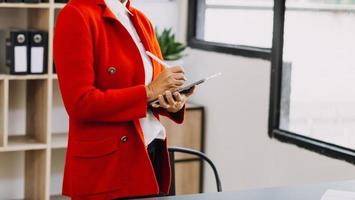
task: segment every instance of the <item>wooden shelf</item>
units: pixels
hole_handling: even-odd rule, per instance
[[[52,74],[51,76],[53,80],[57,80],[58,78],[57,74]]]
[[[0,148],[0,152],[20,151],[33,150],[38,150],[45,149],[47,148],[47,144],[42,143],[35,140],[26,136],[9,136],[8,140],[8,144],[6,147],[2,147]]]
[[[51,148],[54,149],[66,148],[67,146],[68,138],[68,134],[66,133],[53,133],[52,136],[51,144]]]
[[[66,4],[64,3],[55,3],[54,6],[54,8],[59,9],[60,9],[64,8]]]
[[[47,74],[41,74],[37,75],[3,75],[4,77],[4,79],[13,80],[39,80],[48,79],[49,77],[49,75]]]
[[[50,198],[50,200],[69,200],[71,199],[60,195],[52,195]]]
[[[19,75],[0,74],[0,158],[2,152],[11,152],[22,151],[25,155],[24,167],[23,188],[24,193],[22,198],[27,199],[45,200],[54,199],[64,199],[54,197],[52,198],[50,192],[51,148],[66,148],[66,143],[67,137],[63,134],[54,135],[51,144],[50,141],[52,129],[53,92],[52,81],[53,73],[52,73],[53,53],[53,37],[54,33],[55,17],[59,10],[56,10],[62,8],[66,5],[54,3],[54,0],[49,0],[49,2],[41,3],[0,3],[0,29],[17,28],[25,29],[32,28],[48,31],[48,70],[48,74],[41,74]],[[24,127],[26,135],[18,136],[11,135],[13,127]],[[26,117],[22,120],[17,121],[9,118],[18,112]],[[0,194],[0,199],[4,198],[4,194]],[[6,69],[2,62],[1,69]]]
[[[4,74],[0,74],[0,80],[6,80],[4,79],[9,80],[40,80],[47,79],[51,76],[47,74],[36,74],[30,75],[32,74],[26,75],[18,75]]]
[[[186,107],[187,110],[199,109],[203,108],[203,106],[196,104],[195,104],[191,102],[187,102]]]
[[[34,4],[28,3],[0,3],[0,8],[41,8],[39,9],[44,8],[49,8],[50,6],[50,4],[48,3],[32,3]]]

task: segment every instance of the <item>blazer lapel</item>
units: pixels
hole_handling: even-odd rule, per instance
[[[118,21],[115,16],[110,9],[109,9],[104,1],[105,0],[100,0],[99,3],[99,5],[102,9],[102,17],[106,19],[115,21],[119,22]]]
[[[130,17],[135,28],[146,50],[152,52],[152,53],[156,53],[151,43],[151,34],[149,34],[145,28],[144,24],[141,22],[138,16],[139,15],[136,10],[132,7],[131,6],[131,2],[132,1],[128,0],[127,5],[126,3],[127,9],[134,15]],[[103,17],[109,20],[113,20],[119,24],[122,24],[121,23],[107,6],[104,0],[97,0],[99,5],[103,8],[102,15]],[[151,61],[153,66],[153,78],[154,80],[157,76],[157,68],[161,65],[150,58]]]
[[[149,39],[151,36],[145,29],[143,24],[142,23],[138,18],[137,12],[133,9],[130,10],[130,12],[134,15],[130,17],[135,28],[144,46],[147,51],[152,51],[151,45]]]
[[[102,14],[103,17],[109,19],[114,20],[118,22],[117,18],[115,16],[112,12],[107,6],[104,0],[97,0],[98,5],[103,9]],[[126,5],[129,11],[131,12],[131,5],[130,7],[131,3],[130,0],[127,0],[127,4]],[[118,1],[120,0],[116,0]]]
[[[134,15],[130,17],[141,40],[144,46],[147,51],[151,51],[151,49],[150,42],[146,39],[149,38],[149,34],[142,28],[143,26],[139,20],[137,20],[137,14],[135,11],[135,9],[132,9],[130,5],[130,0],[128,0],[127,5],[128,10]],[[109,9],[104,1],[105,0],[98,0],[98,4],[102,7],[103,11],[102,12],[102,16],[105,18],[113,20],[119,23],[121,23],[119,21],[110,9]]]
[[[152,42],[155,42],[150,38],[154,37],[143,27],[145,27],[139,19],[136,10],[129,7],[130,12],[134,15],[131,17],[132,22],[135,27],[138,34],[146,50],[156,54],[156,49],[153,47]],[[157,69],[160,67],[160,64],[156,62],[156,61],[149,57],[150,60],[153,66],[153,80],[157,79],[158,71]]]

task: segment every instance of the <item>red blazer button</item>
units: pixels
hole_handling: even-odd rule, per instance
[[[126,136],[122,136],[121,138],[121,142],[124,143],[126,143],[128,141],[128,137]]]
[[[110,75],[114,75],[116,73],[117,69],[114,67],[109,67],[107,70]]]

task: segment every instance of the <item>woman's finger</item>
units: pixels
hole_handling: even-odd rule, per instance
[[[154,108],[159,108],[160,106],[159,102],[157,102],[150,105]]]
[[[174,95],[176,101],[181,102],[182,101],[182,97],[179,92],[175,92]]]
[[[186,81],[187,80],[186,76],[182,73],[174,73],[173,76],[176,80],[181,80]]]
[[[166,102],[164,97],[162,95],[158,95],[160,96],[158,97],[160,106],[166,109],[170,107],[167,102]]]
[[[185,73],[184,69],[182,67],[178,66],[173,66],[175,67],[167,68],[167,70],[169,70],[170,72],[177,73]]]
[[[173,96],[171,92],[170,91],[166,91],[165,95],[169,104],[169,106],[173,107],[174,106],[176,105],[176,101],[175,101]]]
[[[179,87],[181,87],[185,82],[186,81],[180,80],[175,80],[174,82],[174,86]]]
[[[182,98],[181,102],[184,104],[187,102],[188,98],[189,97],[184,94],[181,94],[181,100]]]

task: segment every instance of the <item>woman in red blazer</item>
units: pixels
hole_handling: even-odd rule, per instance
[[[165,139],[160,145],[160,150],[154,152],[159,163],[152,162],[151,155],[147,150],[141,125],[139,120],[147,115],[149,108],[157,119],[161,115],[166,116],[178,123],[182,123],[185,109],[184,105],[188,96],[171,92],[182,85],[186,79],[182,68],[176,67],[165,69],[155,61],[150,60],[152,68],[152,80],[149,85],[145,85],[145,68],[142,56],[129,33],[107,6],[104,0],[71,0],[59,14],[55,30],[54,45],[54,56],[58,78],[64,104],[69,116],[69,137],[64,176],[63,194],[75,199],[96,200],[164,194],[168,193],[171,179],[169,158]],[[125,5],[130,15],[130,19],[136,30],[145,49],[162,58],[161,52],[155,36],[154,30],[150,22],[142,13],[131,6],[129,0]],[[148,102],[159,97],[161,108],[150,108]],[[160,94],[167,94],[167,102]]]

